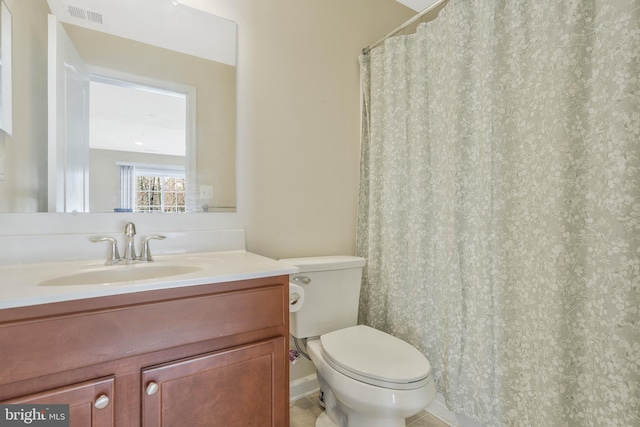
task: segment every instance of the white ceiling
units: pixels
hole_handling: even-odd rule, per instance
[[[418,12],[420,12],[424,10],[428,7],[437,2],[439,0],[395,0],[403,4],[408,7],[409,7]]]
[[[186,96],[132,87],[120,86],[93,81],[90,84],[90,147],[97,149],[184,156],[186,152]]]

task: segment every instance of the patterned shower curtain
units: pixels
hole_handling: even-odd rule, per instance
[[[363,277],[360,321],[412,342],[430,359],[438,388],[453,411],[467,415],[487,426],[602,426],[640,427],[640,0],[451,0],[436,20],[420,26],[414,35],[396,37],[361,57],[363,100],[363,133],[357,252],[369,261]]]

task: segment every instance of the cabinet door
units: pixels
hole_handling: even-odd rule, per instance
[[[288,408],[285,373],[284,337],[208,354],[144,370],[142,375],[143,397],[143,427],[208,426],[241,427],[282,427],[288,425],[286,413]]]
[[[114,377],[108,377],[42,392],[2,402],[8,404],[69,404],[69,427],[110,427],[114,425],[113,399],[114,393]]]

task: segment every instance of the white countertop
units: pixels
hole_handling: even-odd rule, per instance
[[[0,266],[0,309],[19,307],[65,301],[154,290],[251,279],[297,273],[298,267],[241,250],[230,251],[206,252],[155,256],[155,262],[136,262],[132,264],[124,264],[120,263],[109,266],[104,265],[104,259],[4,266]],[[51,285],[46,282],[53,280],[63,283],[68,276],[70,282],[77,281],[81,282],[83,277],[99,277],[100,272],[117,273],[121,270],[126,274],[132,271],[145,273],[144,269],[157,268],[159,272],[164,268],[170,270],[176,266],[184,270],[183,274],[129,281],[114,281],[110,283],[63,285]]]

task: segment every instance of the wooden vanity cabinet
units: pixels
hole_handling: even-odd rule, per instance
[[[0,403],[69,404],[71,426],[178,427],[194,425],[232,427],[256,426],[288,427],[289,422],[288,311],[288,275],[265,278],[142,292],[20,308],[0,310]]]

